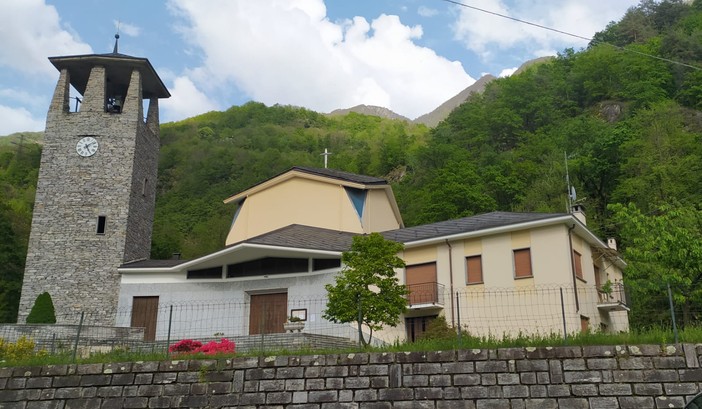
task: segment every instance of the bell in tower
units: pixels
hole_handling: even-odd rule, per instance
[[[159,147],[159,121],[158,98],[168,98],[170,94],[148,60],[118,53],[117,40],[113,53],[54,57],[48,58],[60,73],[48,113],[19,312],[18,322],[24,322],[37,296],[46,291],[52,296],[58,322],[76,322],[76,317],[84,312],[88,323],[113,326],[119,291],[119,275],[116,269],[123,263],[148,258],[150,253]],[[70,109],[69,91],[71,86],[79,93],[74,111]],[[146,119],[143,111],[144,101],[148,101]]]

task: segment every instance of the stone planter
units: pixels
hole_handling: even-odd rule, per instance
[[[301,332],[303,328],[304,330],[305,322],[303,321],[298,321],[292,322],[288,321],[283,324],[284,330],[287,332],[296,332],[294,331]]]

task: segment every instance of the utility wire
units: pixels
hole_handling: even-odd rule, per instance
[[[507,19],[557,33],[584,40],[592,42],[595,40],[594,39],[582,36],[535,23],[517,18],[492,11],[469,5],[453,0],[442,0],[440,1],[475,10]],[[697,66],[666,58],[627,48],[604,42],[593,42],[596,44],[605,44],[620,50],[648,57],[693,69],[702,71],[702,67]]]

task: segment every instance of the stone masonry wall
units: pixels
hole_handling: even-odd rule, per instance
[[[333,355],[246,357],[223,360],[183,360],[106,364],[61,365],[40,367],[0,368],[0,408],[7,409],[62,408],[276,408],[299,409],[352,408],[428,408],[437,409],[470,408],[486,409],[491,408],[682,408],[687,400],[700,391],[702,345],[685,344],[681,346],[620,346],[488,349],[434,352],[364,353]]]

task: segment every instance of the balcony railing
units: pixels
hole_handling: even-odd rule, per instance
[[[598,288],[598,308],[603,310],[612,311],[629,311],[625,286],[621,283],[614,283],[606,289],[602,287]]]
[[[408,297],[409,308],[418,308],[430,306],[444,306],[445,285],[435,282],[426,283],[407,285],[407,288],[409,292]]]

